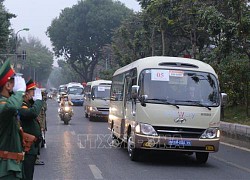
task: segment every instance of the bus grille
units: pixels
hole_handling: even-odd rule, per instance
[[[97,107],[97,110],[100,111],[109,111],[109,108],[107,108]]]
[[[188,128],[178,127],[168,127],[154,126],[154,128],[158,134],[158,135],[167,137],[171,137],[186,138],[200,138],[200,137],[205,130],[205,129]]]

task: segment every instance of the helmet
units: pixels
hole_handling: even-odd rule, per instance
[[[62,92],[61,95],[63,97],[64,97],[68,95],[64,92]]]

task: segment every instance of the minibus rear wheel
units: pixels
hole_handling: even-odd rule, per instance
[[[196,159],[199,164],[205,164],[207,162],[209,154],[208,152],[196,152]]]
[[[133,140],[133,138],[129,135],[128,137],[127,148],[129,156],[132,161],[137,161],[138,159],[139,153],[139,149],[135,148]]]

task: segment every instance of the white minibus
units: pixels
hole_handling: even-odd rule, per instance
[[[67,93],[71,102],[74,104],[72,105],[78,105],[82,106],[84,102],[84,93],[83,95],[84,87],[80,84],[82,83],[72,82],[67,84]]]
[[[110,129],[112,133],[112,137],[127,144],[128,153],[131,160],[138,160],[141,150],[159,150],[180,151],[191,155],[195,152],[197,161],[201,163],[206,163],[210,152],[215,152],[219,150],[220,132],[221,105],[226,102],[226,93],[220,93],[218,78],[213,68],[209,65],[198,60],[176,57],[154,56],[140,59],[128,65],[117,70],[114,74],[112,80],[109,117],[108,121]]]
[[[89,118],[90,121],[93,121],[95,117],[97,117],[107,120],[109,113],[110,94],[111,82],[110,80],[98,80],[94,81],[88,82],[86,86],[84,91],[85,97],[84,105],[85,117]]]

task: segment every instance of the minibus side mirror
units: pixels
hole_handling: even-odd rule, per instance
[[[225,106],[227,103],[227,94],[225,93],[221,93],[221,106]]]
[[[146,106],[146,102],[148,98],[148,95],[142,95],[141,98],[141,105],[145,107]]]
[[[137,99],[138,98],[138,94],[139,86],[137,85],[133,85],[132,88],[132,90],[131,94],[133,99]]]

